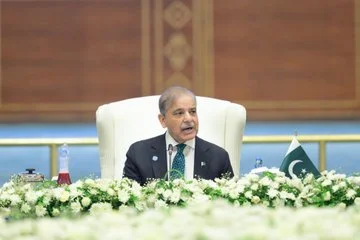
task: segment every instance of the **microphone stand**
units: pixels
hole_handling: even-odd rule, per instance
[[[171,166],[172,168],[171,163],[171,158],[174,148],[173,150],[173,146],[174,145],[170,144],[168,146],[168,172],[167,170],[168,181],[170,181],[170,176]]]

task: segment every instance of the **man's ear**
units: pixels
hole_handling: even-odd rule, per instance
[[[159,121],[163,128],[166,128],[167,127],[165,121],[165,116],[160,113],[159,115],[158,113],[158,117]]]

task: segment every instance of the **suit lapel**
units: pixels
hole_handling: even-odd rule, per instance
[[[153,143],[151,145],[152,159],[153,159],[152,163],[152,167],[154,175],[154,178],[161,178],[161,179],[165,177],[167,170],[167,160],[166,151],[165,134],[154,139]],[[156,159],[158,160],[153,160]]]
[[[206,153],[207,149],[200,138],[196,137],[195,150],[194,169],[194,178],[201,178],[208,179],[208,173],[207,168],[209,163],[208,162],[208,158],[207,160]]]

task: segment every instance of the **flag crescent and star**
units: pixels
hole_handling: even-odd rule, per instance
[[[286,172],[285,173],[285,175],[290,178],[303,177],[308,173],[312,173],[316,178],[320,176],[321,174],[320,173],[308,156],[300,144],[296,137],[297,136],[294,136],[290,145],[283,161],[280,167],[280,171]]]
[[[289,175],[293,178],[296,176],[293,171],[293,169],[296,163],[303,162],[302,160],[296,160],[292,161],[289,165],[288,169]]]

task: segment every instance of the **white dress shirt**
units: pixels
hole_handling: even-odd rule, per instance
[[[185,180],[189,180],[193,179],[194,173],[194,168],[195,148],[195,138],[185,142],[183,143],[187,145],[186,146],[183,151],[183,153],[185,157],[185,172],[184,174]],[[170,155],[168,149],[169,143],[173,146],[175,146],[179,143],[174,140],[167,131],[165,135],[166,146],[168,154],[167,155],[167,162],[168,164],[169,160]],[[176,149],[175,147],[175,151],[172,152],[171,157],[171,166],[173,161],[176,154]],[[168,172],[169,170],[169,166],[167,166]]]

